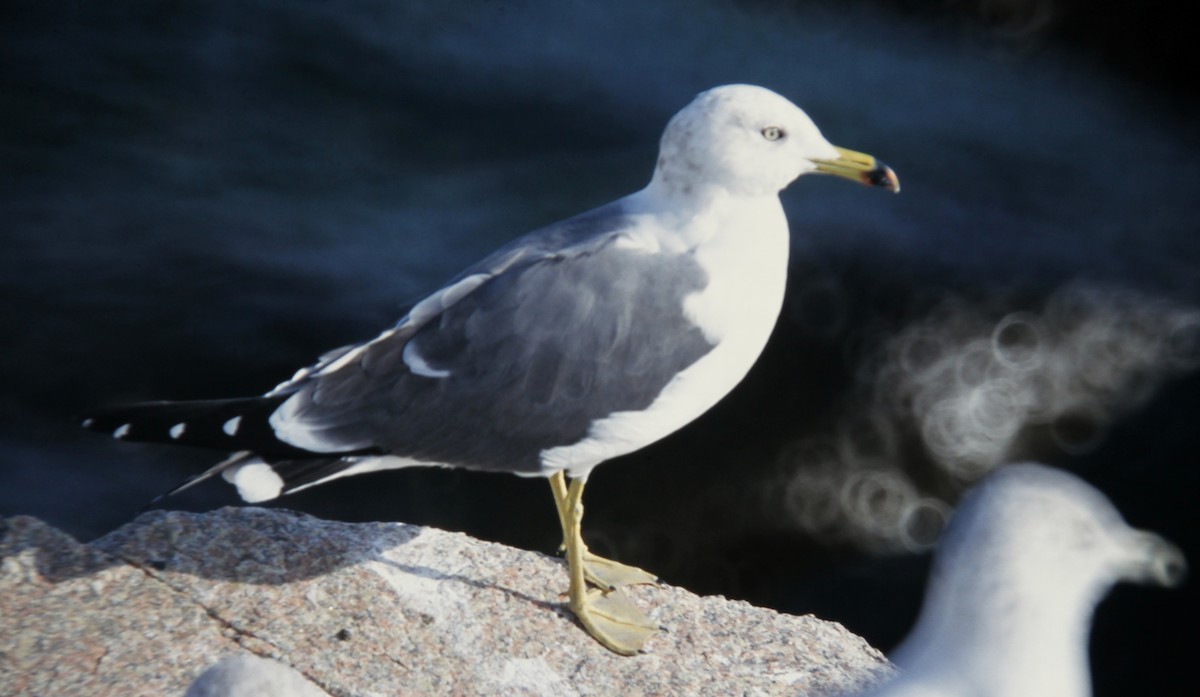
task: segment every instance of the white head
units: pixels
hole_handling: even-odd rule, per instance
[[[1034,464],[1009,465],[994,473],[965,496],[954,513],[937,551],[923,609],[915,628],[890,658],[903,670],[900,678],[871,696],[966,694],[985,696],[1072,697],[1091,694],[1086,647],[1095,605],[1116,582],[1129,581],[1169,586],[1179,583],[1187,569],[1180,550],[1156,535],[1129,527],[1105,495],[1071,474]]]
[[[1069,473],[1037,465],[1021,464],[1004,467],[986,479],[965,497],[954,514],[935,561],[936,580],[949,582],[986,575],[1026,594],[1028,599],[1056,592],[1080,592],[1091,605],[1116,582],[1123,581],[1175,585],[1187,568],[1180,551],[1155,534],[1130,528],[1110,501],[1099,491]]]
[[[694,189],[718,187],[735,196],[758,196],[776,194],[802,174],[817,171],[839,175],[898,191],[895,174],[869,156],[835,147],[824,138],[817,127],[803,111],[783,97],[765,88],[749,85],[725,85],[703,92],[670,120],[662,137],[654,183],[674,192],[690,193]]]

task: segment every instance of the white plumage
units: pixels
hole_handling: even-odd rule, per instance
[[[1180,550],[1156,535],[1129,527],[1104,495],[1075,476],[1039,465],[1023,464],[1001,468],[966,495],[954,513],[937,552],[921,614],[912,632],[890,657],[902,671],[897,679],[863,695],[871,697],[1087,697],[1091,692],[1087,642],[1095,606],[1115,583],[1122,581],[1172,586],[1186,574],[1186,564]]]

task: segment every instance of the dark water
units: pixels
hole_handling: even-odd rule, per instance
[[[124,523],[148,500],[213,459],[209,454],[116,443],[76,429],[73,413],[98,404],[136,399],[218,397],[263,392],[328,348],[375,335],[409,302],[485,253],[527,230],[615,198],[646,183],[664,121],[701,89],[727,82],[760,83],[796,100],[835,143],[877,155],[897,169],[905,190],[897,198],[828,179],[802,180],[783,195],[793,230],[792,286],[778,332],[748,381],[711,413],[660,444],[601,468],[588,488],[591,543],[694,589],[841,621],[885,648],[901,636],[917,607],[927,544],[961,489],[997,463],[1032,458],[1067,467],[1106,490],[1134,525],[1162,532],[1200,561],[1195,509],[1200,406],[1200,207],[1192,166],[1200,152],[1194,96],[1129,47],[1120,56],[1090,50],[1078,23],[1067,41],[1017,39],[964,17],[913,11],[914,4],[678,2],[496,2],[449,8],[442,3],[27,3],[0,25],[0,347],[0,514],[31,513],[86,539]],[[348,480],[290,497],[283,505],[326,517],[434,524],[546,552],[558,544],[550,497],[536,480],[441,471],[409,471]],[[1194,583],[1180,590],[1120,589],[1099,611],[1093,650],[1097,694],[1183,694],[1198,601]],[[214,483],[168,502],[202,510],[236,502],[233,493]]]

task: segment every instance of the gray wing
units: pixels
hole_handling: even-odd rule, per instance
[[[616,411],[641,410],[650,404],[671,378],[714,347],[683,313],[684,297],[703,288],[708,278],[687,254],[652,254],[614,244],[628,221],[615,203],[524,237],[458,276],[450,285],[415,306],[406,319],[376,340],[342,353],[284,387],[294,393],[270,419],[280,440],[317,453],[374,449],[419,460],[476,469],[533,472],[539,470],[541,450],[582,440],[593,422]]]

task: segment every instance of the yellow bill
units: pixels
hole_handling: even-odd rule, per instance
[[[835,159],[814,159],[813,161],[817,166],[816,171],[854,180],[866,185],[882,187],[897,194],[900,189],[898,179],[891,168],[870,155],[835,146],[839,156]]]

